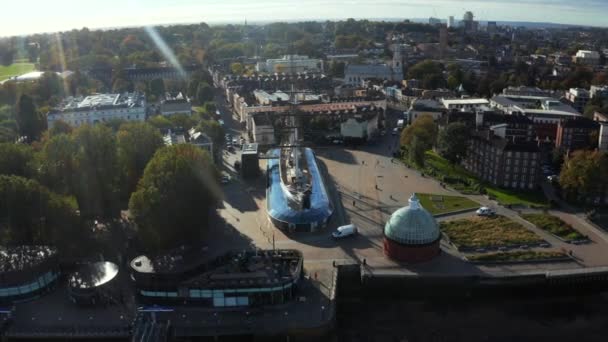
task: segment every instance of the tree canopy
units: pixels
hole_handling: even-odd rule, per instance
[[[588,200],[595,196],[599,196],[603,197],[608,183],[604,176],[608,170],[608,156],[606,153],[597,151],[588,151],[583,150],[576,151],[566,158],[563,164],[559,179],[559,182],[566,198],[571,201]]]
[[[138,185],[137,191],[132,194],[129,204],[129,209],[138,227],[140,239],[144,247],[150,251],[157,251],[176,247],[180,245],[186,245],[195,244],[203,239],[209,220],[209,215],[216,206],[221,193],[218,183],[218,173],[214,166],[208,153],[195,146],[186,144],[180,144],[162,148],[157,151],[146,167],[142,178]]]
[[[439,131],[437,142],[437,149],[438,153],[453,164],[457,164],[466,157],[468,141],[470,131],[464,123],[460,122],[455,122],[447,125],[443,130]]]
[[[69,198],[57,195],[35,181],[16,176],[0,175],[0,219],[5,229],[0,230],[0,244],[47,244],[56,245],[61,248],[73,243],[77,240],[65,239],[80,234],[80,222],[76,212],[76,206]]]
[[[121,172],[125,180],[125,187],[124,191],[127,197],[134,191],[139,180],[148,162],[159,148],[163,146],[163,141],[158,129],[148,123],[136,122],[122,124],[117,134],[117,143],[119,163],[121,167]]]
[[[419,117],[410,125],[402,131],[400,139],[401,145],[407,152],[410,159],[412,161],[419,165],[424,165],[424,153],[433,147],[437,137],[437,127],[432,117],[428,115],[424,115]]]

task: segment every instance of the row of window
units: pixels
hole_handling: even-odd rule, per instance
[[[4,288],[0,288],[0,297],[7,297],[20,295],[27,294],[31,293],[43,288],[52,283],[57,279],[58,273],[51,271],[49,271],[32,282],[21,286]]]

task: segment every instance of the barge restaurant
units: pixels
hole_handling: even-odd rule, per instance
[[[303,258],[301,252],[294,250],[276,250],[232,252],[208,261],[203,260],[203,252],[195,248],[180,248],[157,257],[139,256],[132,260],[130,264],[132,278],[134,281],[138,299],[142,304],[175,305],[183,304],[201,307],[255,307],[287,303],[295,297],[303,272]]]
[[[303,208],[295,208],[289,204],[288,191],[282,184],[280,165],[281,149],[274,149],[268,152],[271,159],[268,159],[267,168],[267,209],[268,215],[272,223],[279,228],[291,232],[313,232],[326,226],[333,212],[333,208],[329,199],[325,184],[317,165],[315,155],[312,149],[308,148],[302,148],[302,156],[306,162],[311,184],[310,203],[309,207]]]
[[[56,283],[60,273],[57,252],[55,248],[47,246],[16,246],[12,247],[0,247],[0,304],[8,304],[37,297],[44,293],[50,291]]]

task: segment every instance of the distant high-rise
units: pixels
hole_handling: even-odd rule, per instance
[[[497,22],[495,21],[488,21],[487,26],[487,32],[489,35],[493,35],[496,34],[497,28]]]
[[[477,32],[478,26],[478,22],[474,20],[474,16],[472,12],[468,11],[464,14],[463,19],[463,24],[465,33],[473,33]]]
[[[440,52],[440,56],[442,59],[445,58],[445,54],[447,49],[448,43],[448,33],[446,25],[441,25],[439,31]]]
[[[474,16],[472,12],[471,11],[467,11],[464,15],[463,17],[463,21],[472,21],[474,20]]]
[[[454,17],[455,16],[449,16],[447,26],[449,28],[453,28],[455,24]]]

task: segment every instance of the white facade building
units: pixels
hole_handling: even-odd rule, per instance
[[[146,117],[146,103],[145,98],[142,94],[136,93],[126,93],[124,94],[97,94],[88,96],[84,98],[80,97],[67,99],[57,108],[50,111],[47,115],[47,124],[49,128],[53,127],[54,123],[59,120],[63,121],[71,126],[76,127],[86,124],[93,124],[118,119],[128,121],[145,121]]]
[[[441,99],[441,102],[447,110],[475,110],[489,105],[489,100],[482,98],[467,98],[463,99]]]
[[[580,50],[575,54],[575,59],[576,63],[590,65],[594,66],[599,64],[600,60],[600,56],[599,52],[595,51],[584,50]]]
[[[270,73],[282,73],[291,74],[307,72],[323,72],[323,62],[319,59],[312,59],[307,56],[297,55],[286,55],[279,59],[269,59],[264,62],[258,62],[256,65],[256,71]]]

